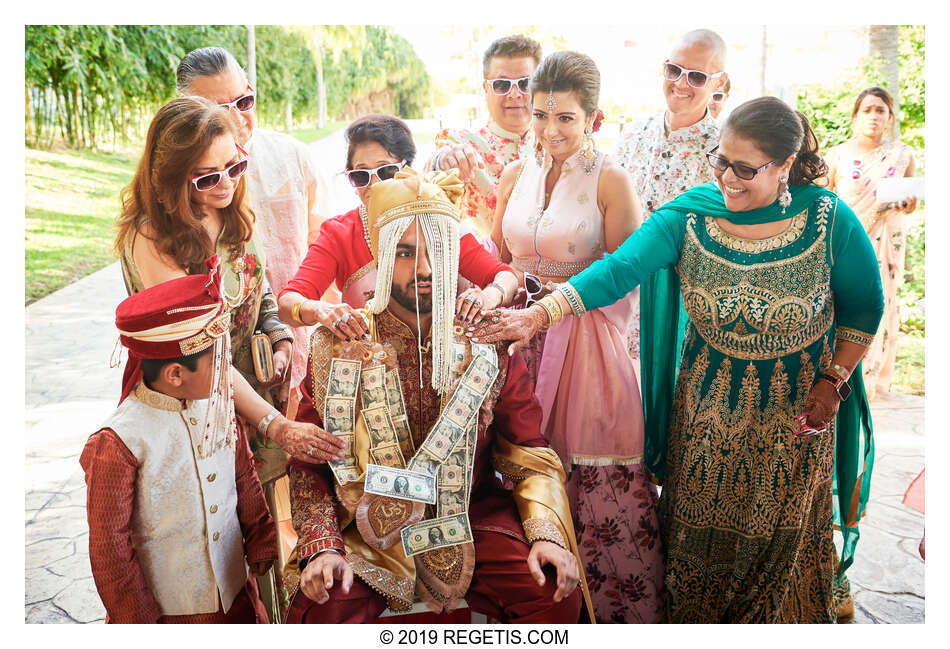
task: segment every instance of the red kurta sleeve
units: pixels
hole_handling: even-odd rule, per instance
[[[87,518],[89,530],[89,553],[95,585],[112,623],[154,623],[161,615],[161,610],[149,587],[136,557],[131,538],[131,523],[137,471],[137,460],[112,429],[103,429],[89,437],[80,457],[87,487]]]
[[[319,236],[309,247],[306,255],[295,275],[279,295],[292,291],[296,292],[310,299],[319,299],[335,280],[339,283],[342,270],[350,266],[349,259],[352,255],[353,244],[350,227],[353,215],[353,211],[325,220],[321,226]]]
[[[327,463],[316,465],[292,459],[288,462],[287,470],[290,486],[292,522],[298,537],[298,558],[303,561],[321,550],[334,549],[345,552],[335,507],[334,479]],[[309,371],[301,386],[302,397],[295,420],[321,425],[322,419],[315,409],[309,389],[312,379]]]
[[[239,420],[235,462],[235,479],[237,494],[237,514],[242,530],[247,560],[249,564],[266,561],[273,561],[278,558],[276,528],[265,499],[259,478],[255,469],[247,437]]]
[[[459,271],[462,276],[483,288],[493,281],[498,272],[507,271],[514,273],[510,266],[500,261],[485,249],[472,234],[465,234],[460,241]]]
[[[499,356],[505,355],[508,360],[508,375],[494,407],[494,419],[492,425],[493,430],[515,444],[530,447],[539,447],[548,445],[541,432],[542,410],[539,402],[534,393],[534,385],[520,351],[508,358],[504,347],[500,347]]]

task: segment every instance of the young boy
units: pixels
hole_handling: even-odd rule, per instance
[[[220,298],[217,267],[209,263],[211,274],[177,278],[130,296],[119,305],[115,317],[122,344],[141,360],[141,371],[125,378],[123,400],[101,429],[90,437],[79,460],[86,474],[90,561],[96,585],[111,623],[267,623],[253,575],[262,575],[277,557],[275,526],[267,508],[246,437],[235,419],[230,382],[229,314]]]

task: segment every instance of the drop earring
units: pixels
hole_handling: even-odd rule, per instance
[[[596,145],[592,136],[592,129],[589,125],[584,131],[584,139],[581,151],[584,159],[584,163],[583,167],[586,175],[590,175],[593,169],[597,153]]]
[[[787,176],[780,179],[780,187],[784,185],[784,190],[781,191],[778,198],[778,202],[782,209],[781,213],[785,216],[786,209],[791,203],[792,198],[789,189],[788,182],[788,178]]]

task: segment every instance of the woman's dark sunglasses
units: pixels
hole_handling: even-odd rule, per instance
[[[235,145],[244,158],[226,167],[223,170],[196,176],[190,179],[198,191],[208,191],[214,188],[219,184],[225,173],[233,180],[237,180],[246,172],[248,164],[248,154],[241,146]]]
[[[403,160],[397,163],[391,163],[372,169],[354,169],[345,171],[348,180],[353,187],[358,188],[366,187],[371,181],[372,175],[376,175],[379,180],[385,180],[392,179],[401,168],[405,165],[405,161]]]
[[[705,154],[712,168],[722,172],[731,167],[736,177],[743,180],[752,180],[757,174],[775,163],[775,160],[768,162],[760,167],[756,168],[740,163],[733,163],[722,157],[713,153],[719,148],[719,144]]]
[[[513,82],[517,84],[518,88],[522,93],[527,94],[529,85],[530,77],[523,77],[518,79],[498,78],[488,80],[493,91],[497,95],[507,95],[511,90]]]

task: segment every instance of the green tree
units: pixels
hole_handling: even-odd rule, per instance
[[[863,89],[873,85],[887,86],[886,71],[878,57],[866,56],[857,70],[845,76],[833,85],[813,84],[799,88],[798,107],[809,119],[818,137],[822,149],[827,149],[851,138],[851,115],[856,97]],[[925,26],[899,26],[898,60],[900,67],[900,87],[897,91],[902,139],[922,153],[924,148],[925,94],[924,56],[925,40]],[[888,88],[893,94],[895,88]]]

